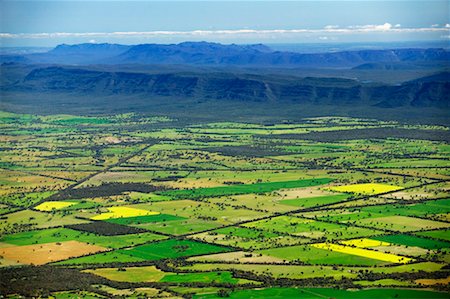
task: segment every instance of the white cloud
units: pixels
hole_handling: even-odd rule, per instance
[[[145,38],[170,37],[170,36],[187,38],[192,37],[229,37],[233,36],[240,37],[272,37],[278,35],[319,34],[360,34],[377,32],[412,33],[435,32],[449,33],[450,24],[446,24],[444,27],[436,26],[417,28],[405,28],[398,24],[394,25],[387,23],[378,25],[359,25],[342,28],[336,25],[328,25],[320,29],[305,29],[301,28],[295,29],[272,29],[258,30],[254,29],[218,30],[204,30],[182,31],[153,31],[99,32],[85,32],[77,33],[65,32],[43,33],[0,33],[0,38],[9,39],[41,39],[64,38],[89,38],[91,42],[95,42],[97,38],[110,38],[115,37],[122,38],[126,37],[135,38]]]
[[[362,25],[350,26],[347,28],[354,30],[374,31],[385,31],[389,30],[393,27],[392,24],[388,23],[385,23],[381,25]]]
[[[14,38],[15,36],[14,34],[6,33],[0,33],[0,38]]]

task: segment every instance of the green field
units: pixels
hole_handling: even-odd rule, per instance
[[[374,237],[372,239],[378,240],[390,243],[401,245],[411,246],[415,246],[427,249],[435,249],[450,248],[450,243],[442,241],[430,239],[422,238],[414,236],[408,235],[388,235],[384,236],[380,236]]]
[[[173,298],[299,298],[447,298],[450,255],[449,144],[436,136],[446,136],[448,128],[443,126],[421,125],[371,119],[340,117],[307,118],[296,121],[243,120],[212,122],[191,122],[186,119],[130,113],[117,115],[37,115],[0,112],[2,149],[0,160],[0,293],[5,296],[72,298],[78,297]],[[384,194],[344,193],[331,191],[336,187],[352,185],[369,186],[397,186],[401,189]],[[115,214],[116,218],[98,219],[99,215],[116,210],[140,214]],[[58,206],[54,202],[75,202],[66,208],[38,210],[44,206]],[[79,243],[72,241],[79,241],[93,250],[77,254]],[[372,129],[377,131],[376,137],[363,138],[352,129],[372,136]]]
[[[260,253],[267,255],[276,257],[290,261],[300,261],[308,264],[323,265],[331,265],[335,264],[344,265],[362,265],[366,266],[381,265],[385,262],[368,258],[356,256],[348,254],[320,249],[305,245],[300,246],[294,246],[277,248],[271,249],[261,250]]]
[[[268,238],[272,238],[280,235],[271,232],[254,230],[246,228],[240,227],[229,227],[225,228],[216,230],[214,231],[218,233],[244,238],[249,239]]]
[[[176,283],[187,283],[191,282],[212,283],[218,283],[235,284],[240,280],[233,278],[231,272],[206,272],[202,273],[180,273],[169,275],[164,276],[159,282]]]
[[[342,194],[340,195],[322,196],[316,197],[296,199],[291,199],[281,200],[280,203],[292,206],[305,208],[320,205],[325,205],[338,202],[343,201],[349,197],[350,196],[346,194]]]
[[[279,233],[289,233],[298,236],[316,239],[325,238],[330,240],[342,238],[352,238],[368,236],[380,234],[381,232],[373,229],[369,229],[349,226],[327,222],[317,221],[289,216],[281,216],[279,217],[274,217],[269,220],[264,220],[243,224],[247,227],[251,227],[262,230]]]
[[[191,198],[214,197],[229,195],[233,195],[255,193],[263,193],[270,192],[275,190],[291,188],[297,188],[315,186],[326,184],[332,181],[332,179],[326,178],[318,178],[315,179],[291,181],[275,182],[263,183],[249,184],[237,185],[226,187],[203,188],[188,190],[167,191],[162,194],[176,198]]]
[[[126,263],[141,262],[145,261],[145,259],[137,257],[122,253],[117,250],[103,253],[96,254],[83,257],[70,259],[65,261],[56,262],[55,265],[72,265],[87,264],[122,263]]]
[[[414,298],[447,298],[447,294],[443,292],[437,292],[418,290],[392,289],[376,290],[361,290],[357,291],[335,290],[316,288],[266,288],[268,289],[252,290],[245,290],[232,292],[228,297],[237,299],[244,298],[260,299],[267,298],[281,299],[284,298],[303,298],[308,299],[331,298],[342,299],[349,298],[403,298],[407,299]],[[195,298],[220,298],[218,295],[214,294],[197,295]]]
[[[122,250],[118,252],[142,259],[149,260],[171,259],[181,257],[192,256],[196,255],[216,253],[230,251],[227,248],[203,243],[185,240],[168,240],[155,243],[138,246],[127,250]]]
[[[120,248],[150,242],[167,238],[160,235],[156,235],[152,233],[145,233],[125,235],[109,236],[101,236],[90,233],[82,232],[65,228],[56,228],[54,229],[38,230],[19,233],[5,236],[0,239],[0,242],[17,245],[22,245],[41,244],[62,241],[74,240],[110,248]]]
[[[159,215],[142,216],[132,217],[118,218],[114,218],[106,220],[108,222],[124,225],[138,225],[150,223],[163,222],[167,222],[171,221],[187,219],[187,218],[172,215],[164,214],[157,214]]]
[[[450,243],[450,238],[449,233],[450,235],[450,230],[446,229],[448,230],[437,230],[425,232],[420,232],[416,233],[417,235],[422,236],[429,237],[441,240],[449,241]]]

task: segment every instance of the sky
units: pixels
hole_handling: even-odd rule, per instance
[[[41,1],[0,0],[0,47],[35,46],[53,46],[64,43],[68,44],[83,43],[101,43],[105,42],[127,44],[152,43],[175,43],[185,41],[206,41],[226,43],[322,43],[429,41],[433,40],[450,41],[449,0],[406,1],[261,1],[130,1]]]

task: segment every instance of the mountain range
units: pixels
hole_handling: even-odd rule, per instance
[[[72,45],[60,45],[45,53],[34,53],[26,55],[4,55],[0,56],[0,62],[10,62],[64,64],[78,65],[101,64],[178,64],[218,66],[289,67],[355,67],[362,64],[386,62],[390,63],[407,62],[448,62],[450,58],[450,53],[447,49],[439,48],[424,49],[418,48],[371,50],[347,51],[320,53],[299,53],[284,51],[275,51],[263,44],[247,45],[224,45],[216,43],[200,42],[186,42],[178,44],[145,44],[132,46],[115,44],[97,44],[91,43]]]
[[[396,49],[345,51],[308,54],[274,50],[262,44],[248,45],[226,45],[202,42],[186,42],[179,44],[169,45],[149,44],[132,46],[113,44],[95,44],[61,45],[44,53],[12,54],[0,56],[2,63],[0,67],[0,109],[25,112],[30,111],[41,113],[99,113],[135,111],[170,114],[174,117],[189,114],[187,118],[198,117],[218,118],[220,114],[232,114],[245,119],[254,116],[258,113],[281,119],[303,115],[333,115],[386,117],[415,119],[419,114],[422,121],[426,117],[434,123],[439,116],[441,123],[447,123],[450,104],[450,82],[449,51],[443,48],[421,49]]]
[[[88,96],[97,95],[136,95],[146,97],[185,97],[205,100],[210,99],[229,101],[268,102],[282,102],[310,103],[320,105],[368,105],[388,108],[405,106],[422,107],[450,107],[450,72],[444,72],[395,85],[388,85],[369,83],[362,83],[356,80],[337,78],[322,78],[308,77],[302,78],[271,75],[259,75],[224,73],[171,73],[151,74],[136,72],[122,72],[100,71],[87,68],[53,66],[34,69],[21,79],[11,84],[3,85],[3,90],[45,93],[51,92],[66,93]]]

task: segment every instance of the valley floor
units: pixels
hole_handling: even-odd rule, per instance
[[[128,113],[104,117],[57,115],[43,116],[0,112],[2,150],[0,156],[0,294],[14,297],[51,296],[55,298],[107,298],[115,296],[165,298],[448,298],[450,275],[450,161],[450,129],[444,126],[408,125],[393,121],[340,117],[305,118],[298,122],[248,123],[242,121],[193,124],[182,124],[177,119]]]

